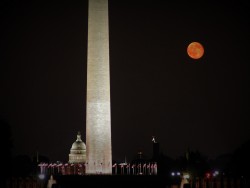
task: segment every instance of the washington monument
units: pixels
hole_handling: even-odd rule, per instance
[[[87,88],[86,131],[86,174],[95,174],[99,173],[106,174],[112,174],[112,159],[111,136],[111,120],[110,87],[109,58],[109,39],[108,16],[108,0],[89,0],[88,17],[88,40],[87,63]]]

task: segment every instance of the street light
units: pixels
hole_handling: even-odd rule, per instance
[[[45,175],[43,174],[39,174],[38,177],[40,180],[44,180],[45,179]]]

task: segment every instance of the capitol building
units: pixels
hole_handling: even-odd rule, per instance
[[[80,132],[78,132],[76,139],[73,143],[70,149],[69,158],[68,162],[64,163],[60,162],[52,163],[39,163],[38,165],[40,168],[40,175],[44,176],[57,175],[86,175],[86,168],[88,165],[88,161],[86,161],[86,144],[82,141]],[[112,174],[131,175],[157,175],[157,164],[154,160],[146,162],[142,160],[132,162],[131,164],[126,162],[112,164]],[[103,164],[95,162],[94,169],[96,174],[103,174]],[[153,140],[154,149],[154,153],[158,153],[159,148],[158,143]]]
[[[77,140],[73,143],[71,148],[70,150],[69,159],[69,163],[85,163],[86,161],[86,147],[85,143],[81,140],[81,134],[79,131],[77,135]]]

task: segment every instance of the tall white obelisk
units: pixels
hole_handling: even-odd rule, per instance
[[[88,36],[87,69],[87,97],[86,132],[86,174],[95,174],[99,173],[106,174],[112,174],[112,158],[111,135],[111,116],[110,93],[110,84],[109,61],[109,44],[108,9],[108,0],[89,0],[88,27]]]

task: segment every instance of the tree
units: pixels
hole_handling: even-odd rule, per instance
[[[13,175],[17,177],[26,177],[30,175],[31,175],[31,174],[33,170],[33,166],[32,161],[30,157],[26,155],[20,155],[16,156],[13,160]]]
[[[4,187],[5,185],[6,179],[11,176],[11,159],[12,155],[11,150],[13,146],[12,144],[11,133],[11,128],[8,122],[4,120],[0,119],[0,147],[3,152],[0,156],[1,161],[2,163],[0,172],[1,180],[3,177],[3,181],[0,182],[0,187]]]
[[[249,179],[250,175],[249,169],[250,165],[250,152],[249,154],[250,148],[250,139],[244,143],[237,149],[233,152],[232,157],[232,159],[229,164],[228,169],[229,172],[228,173],[234,176],[237,176],[242,177],[240,176],[248,177]]]
[[[178,166],[179,169],[189,172],[193,177],[200,177],[204,176],[205,172],[209,170],[210,170],[210,168],[207,157],[201,154],[198,150],[194,151],[192,151],[188,150],[185,154],[185,155],[179,157],[176,162]]]

